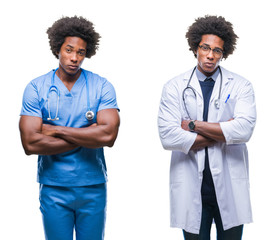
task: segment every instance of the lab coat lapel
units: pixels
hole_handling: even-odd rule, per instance
[[[226,98],[227,98],[229,92],[228,89],[229,85],[230,87],[230,83],[233,79],[233,76],[225,69],[221,67],[222,75],[222,83],[220,101],[220,108],[218,111],[218,115],[216,120],[218,120],[219,121],[224,110]],[[219,76],[215,85],[216,88],[215,95],[212,94],[211,101],[215,101],[215,99],[218,99],[219,95],[219,90],[221,78]]]
[[[226,87],[230,79],[227,72],[224,68],[220,67],[222,72],[222,79],[221,78],[221,74],[219,74],[216,80],[212,94],[210,100],[210,104],[213,104],[215,100],[219,98],[220,84],[222,84],[221,88],[220,104],[220,106],[223,99],[223,94],[221,93],[225,92],[222,90],[226,89]],[[222,83],[221,82],[222,80]]]
[[[190,86],[194,89],[197,95],[199,95],[200,98],[202,98],[202,93],[198,78],[197,77],[196,73],[195,71],[192,77],[190,82]],[[184,80],[185,80],[187,84],[189,80],[192,73],[193,69],[189,71],[184,75]]]
[[[199,83],[197,76],[195,71],[192,77],[189,85],[195,90],[196,94],[196,98],[197,104],[196,109],[197,107],[197,119],[195,120],[199,120],[202,121],[203,117],[203,97],[201,87]],[[192,70],[189,70],[184,76],[184,80],[185,80],[187,84],[189,80],[192,72]]]
[[[233,80],[233,75],[225,69],[222,67],[220,67],[223,75],[223,80],[222,91],[225,89],[230,81]]]

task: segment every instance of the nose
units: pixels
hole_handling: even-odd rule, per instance
[[[78,61],[77,54],[78,53],[72,53],[71,56],[71,61],[75,63]]]
[[[214,56],[212,48],[207,55],[207,58],[212,59],[214,59]]]

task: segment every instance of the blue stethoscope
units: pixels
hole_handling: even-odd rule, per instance
[[[47,104],[49,115],[47,119],[49,121],[54,121],[59,120],[58,114],[59,108],[60,92],[56,85],[54,83],[54,79],[56,72],[58,69],[58,68],[54,70],[51,80],[51,85],[49,88],[47,95]],[[86,72],[81,69],[82,73],[83,72],[86,83],[87,99],[87,107],[88,109],[85,115],[86,119],[90,121],[94,118],[94,115],[95,117],[93,110],[92,112],[90,108],[89,93],[89,82],[87,79]],[[54,118],[51,117],[50,108],[50,99],[49,97],[51,92],[54,92],[57,96],[57,102],[56,109],[56,113]]]
[[[186,87],[183,91],[182,93],[182,97],[185,109],[187,114],[189,118],[190,119],[191,119],[190,115],[187,109],[185,96],[186,91],[190,89],[194,95],[196,99],[196,92],[194,88],[190,85],[191,80],[195,71],[197,67],[194,67],[193,71],[192,72]],[[215,99],[214,104],[217,110],[218,109],[220,108],[220,102],[221,90],[223,78],[221,68],[220,70],[220,66],[218,66],[219,71],[221,76],[221,79],[219,88],[219,92],[218,99]]]

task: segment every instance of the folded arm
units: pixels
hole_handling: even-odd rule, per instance
[[[256,110],[254,92],[252,86],[249,82],[245,82],[244,86],[241,86],[239,91],[235,99],[234,111],[232,113],[232,118],[223,120],[218,123],[213,123],[201,121],[195,121],[195,127],[194,131],[199,134],[203,136],[218,142],[226,142],[226,144],[237,144],[244,143],[248,142],[253,132],[255,126],[256,120]],[[182,129],[188,130],[188,125],[189,121],[182,121]]]
[[[200,135],[201,135],[210,140],[213,142],[225,142],[225,138],[222,130],[219,123],[213,123],[202,121],[195,121],[195,127],[194,131]],[[189,129],[188,125],[190,121],[188,120],[184,120],[181,125],[184,130],[189,131]]]
[[[217,142],[213,140],[202,135],[198,134],[197,134],[196,138],[193,144],[190,149],[191,150],[196,150],[205,149],[203,148],[208,147],[213,145]]]
[[[159,134],[162,145],[164,149],[174,151],[182,151],[187,155],[197,136],[197,134],[192,132],[186,131],[182,129],[181,124],[182,118],[180,105],[181,97],[182,92],[178,90],[177,86],[172,85],[169,83],[164,86],[160,103],[158,117],[158,124]]]
[[[97,113],[97,123],[85,128],[76,128],[59,126],[55,126],[47,124],[43,124],[42,119],[38,117],[26,116],[21,116],[19,125],[21,136],[21,140],[26,154],[29,155],[33,154],[46,155],[50,155],[57,154],[69,151],[77,147],[81,146],[89,148],[97,148],[105,146],[111,147],[114,143],[118,133],[119,124],[120,122],[118,113],[116,109],[105,109],[107,110],[102,110]]]
[[[25,116],[21,116],[19,126],[21,137],[22,144],[26,154],[29,155],[33,154],[46,155],[50,155],[62,153],[73,149],[78,146],[74,144],[59,138],[51,137],[53,136],[48,136],[42,133],[42,127],[43,123],[41,117]]]
[[[97,112],[97,123],[85,128],[77,128],[58,126],[47,125],[43,125],[43,129],[42,132],[46,135],[60,139],[64,140],[64,141],[72,143],[78,146],[89,148],[97,148],[107,146],[112,147],[117,137],[120,122],[119,115],[117,109],[105,109]]]

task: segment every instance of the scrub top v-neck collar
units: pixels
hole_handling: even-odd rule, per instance
[[[62,92],[66,95],[74,95],[78,93],[82,86],[86,84],[84,75],[83,71],[85,70],[81,70],[81,74],[80,75],[74,84],[70,91],[68,89],[60,78],[55,73],[54,80],[55,83],[61,91]]]

